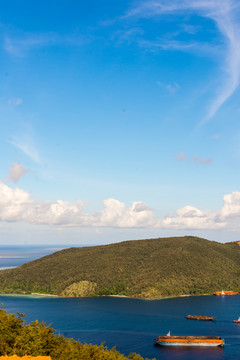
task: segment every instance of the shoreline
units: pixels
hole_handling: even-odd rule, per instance
[[[8,296],[17,297],[21,296],[30,297],[49,297],[60,298],[60,296],[51,294],[35,293],[26,294],[22,293],[0,293],[0,296]]]
[[[197,296],[210,296],[214,295],[213,293],[209,294],[204,293],[204,294],[185,294],[169,296],[156,298],[147,298],[137,297],[133,297],[122,295],[106,295],[106,297],[126,298],[131,299],[143,300],[147,300],[151,301],[160,300],[176,298],[194,297]]]
[[[44,296],[57,297],[60,297],[57,295],[42,293],[32,293],[28,295]]]
[[[199,296],[211,296],[214,294],[202,294],[194,295],[186,294],[171,296],[156,298],[142,298],[134,297],[123,295],[109,295],[82,297],[78,297],[62,296],[50,294],[40,293],[32,293],[28,294],[20,293],[0,293],[0,296],[8,296],[17,297],[21,296],[30,297],[41,297],[62,298],[70,298],[74,299],[91,298],[102,298],[107,297],[112,298],[133,299],[138,300],[153,301],[162,300],[178,298],[192,297]]]

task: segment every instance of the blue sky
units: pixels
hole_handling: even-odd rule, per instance
[[[1,121],[0,144],[0,240],[2,244],[96,244],[133,239],[191,234],[219,241],[239,240],[240,200],[240,152],[239,148],[240,128],[239,80],[240,76],[240,5],[237,0],[127,1],[53,1],[30,2],[25,0],[2,4],[0,19],[1,37],[0,58],[1,74],[0,117]]]

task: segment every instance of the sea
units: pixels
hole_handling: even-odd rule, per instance
[[[181,297],[156,300],[141,300],[122,297],[76,298],[61,298],[50,296],[28,295],[0,295],[0,302],[7,311],[14,314],[18,312],[26,314],[25,319],[27,323],[37,320],[45,322],[55,329],[56,333],[60,333],[67,337],[76,339],[83,343],[104,344],[109,348],[116,347],[117,350],[126,355],[132,352],[138,353],[145,358],[155,358],[161,360],[175,360],[179,359],[194,360],[200,360],[240,359],[240,325],[231,321],[240,317],[240,295],[222,297],[204,296]],[[220,336],[225,340],[225,348],[198,348],[162,347],[154,344],[154,338],[160,335],[165,335],[170,331],[171,335]],[[188,320],[184,317],[189,314],[214,316],[216,320],[207,322],[203,321]],[[39,252],[35,249],[34,256],[29,249],[26,255],[28,260],[44,253],[43,249]],[[16,257],[0,267],[13,266],[20,260]],[[22,250],[20,261],[24,261],[24,251]]]

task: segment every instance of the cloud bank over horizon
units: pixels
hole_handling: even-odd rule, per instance
[[[224,229],[230,231],[240,231],[240,192],[236,191],[223,196],[223,206],[219,211],[201,210],[193,206],[187,205],[177,210],[175,215],[167,215],[162,219],[154,216],[154,211],[144,203],[140,201],[133,202],[127,207],[124,203],[114,199],[108,199],[103,201],[103,209],[93,214],[84,213],[84,202],[80,200],[73,202],[58,200],[54,202],[48,200],[41,202],[33,199],[28,191],[17,188],[11,188],[0,181],[0,222],[25,222],[38,225],[44,225],[62,227],[99,227],[122,228],[182,229],[215,230]]]

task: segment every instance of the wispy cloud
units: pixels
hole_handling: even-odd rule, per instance
[[[12,99],[8,99],[8,105],[13,106],[17,106],[21,105],[23,101],[22,98],[10,98]]]
[[[183,152],[181,152],[175,156],[175,159],[178,161],[186,160],[186,154]]]
[[[201,158],[198,156],[194,156],[193,161],[197,163],[208,165],[208,164],[212,163],[212,159],[210,158]]]
[[[169,84],[167,85],[166,88],[167,89],[169,93],[174,94],[180,87],[178,83],[174,82],[175,83]]]
[[[215,134],[213,134],[210,138],[214,140],[219,140],[217,139],[221,138],[222,135],[217,133]]]
[[[132,27],[128,28],[120,30],[117,31],[112,34],[112,40],[114,40],[117,44],[121,44],[126,43],[124,44],[129,44],[134,40],[136,40],[136,37],[142,36],[144,32],[143,29],[142,29],[138,27]]]
[[[12,165],[10,169],[9,168],[9,172],[7,180],[11,181],[15,183],[17,183],[23,175],[29,172],[29,169],[25,169],[24,165],[20,163],[12,163]]]
[[[157,81],[157,85],[160,87],[164,87],[170,94],[174,94],[175,93],[180,89],[180,85],[176,82],[175,82],[168,84],[164,84],[159,81]]]
[[[20,57],[25,56],[28,51],[32,49],[44,46],[48,46],[56,41],[55,39],[55,35],[51,34],[44,35],[42,34],[27,34],[29,35],[25,35],[22,37],[15,37],[9,36],[5,37],[5,39],[4,46],[6,51],[10,54],[14,56]]]
[[[197,33],[200,29],[201,31],[201,27],[196,25],[188,24],[183,24],[182,26],[182,30],[187,33],[192,34],[192,35]]]
[[[147,48],[153,51],[159,49],[163,50],[176,51],[182,51],[190,53],[198,54],[199,55],[204,55],[202,54],[209,56],[210,54],[215,56],[216,54],[216,50],[218,53],[218,48],[214,47],[210,44],[206,43],[202,43],[195,41],[182,41],[174,39],[166,39],[162,38],[153,41],[149,40],[146,40],[142,39],[138,41],[138,45],[147,49]]]
[[[7,97],[1,97],[0,100],[0,106],[1,108],[5,108],[6,106],[10,108],[18,107],[19,106],[23,103],[23,99],[19,97],[5,98]]]
[[[239,85],[240,79],[240,34],[239,17],[240,3],[236,0],[175,0],[171,1],[163,0],[156,0],[154,1],[144,1],[136,7],[130,10],[123,18],[135,17],[146,18],[160,16],[166,14],[189,14],[194,13],[198,15],[212,20],[215,24],[223,38],[222,46],[224,46],[224,51],[225,55],[221,64],[226,77],[222,81],[222,85],[218,90],[210,106],[206,117],[203,122],[214,116],[219,109],[233,93]],[[141,46],[158,47],[167,50],[175,50],[188,51],[197,50],[201,51],[202,44],[196,42],[184,43],[173,40],[168,41],[158,41],[156,42],[142,41]],[[204,44],[203,48],[208,45]]]
[[[27,55],[29,51],[43,47],[47,47],[56,45],[67,46],[78,46],[83,44],[84,40],[79,34],[75,34],[62,36],[56,33],[25,33],[16,36],[12,35],[7,35],[4,40],[4,46],[5,50],[11,55],[17,57],[23,57]]]
[[[207,165],[213,162],[212,158],[206,157],[208,158],[201,158],[197,155],[193,157],[193,162],[205,165]],[[181,151],[183,152],[178,153],[175,157],[176,160],[179,161],[183,161],[187,159],[187,157],[185,153],[185,152]]]
[[[35,162],[40,164],[41,162],[40,156],[38,151],[32,141],[32,140],[26,137],[22,138],[24,139],[9,139],[8,142],[20,150],[27,156]]]

